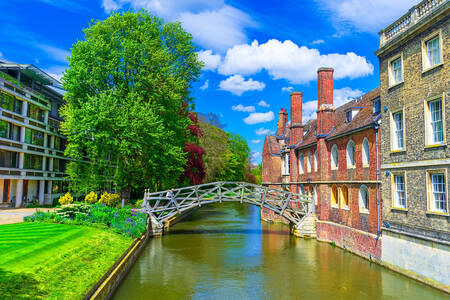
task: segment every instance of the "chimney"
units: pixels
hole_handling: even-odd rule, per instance
[[[288,114],[286,109],[284,109],[285,124],[286,127],[288,120]]]
[[[277,131],[276,135],[279,136],[283,134],[284,133],[284,129],[286,124],[286,118],[285,113],[282,107],[279,113],[278,121],[277,126]]]
[[[318,69],[318,99],[317,122],[317,135],[327,135],[333,128],[335,124],[335,109],[333,103],[333,68],[325,68],[323,67]]]
[[[291,121],[290,126],[291,130],[290,145],[294,145],[298,143],[302,140],[303,136],[302,113],[302,92],[293,92],[290,94],[291,100]]]

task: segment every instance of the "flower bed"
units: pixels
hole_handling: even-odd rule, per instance
[[[99,226],[106,226],[112,230],[123,235],[136,238],[142,235],[146,230],[146,223],[147,215],[133,209],[123,208],[115,208],[109,207],[103,204],[98,203],[93,205],[85,204],[73,204],[65,205],[60,209],[54,212],[43,212],[39,211],[31,216],[23,218],[25,222],[46,222],[68,224]]]

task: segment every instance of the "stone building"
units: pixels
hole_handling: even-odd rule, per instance
[[[63,102],[63,91],[59,82],[38,68],[32,65],[14,63],[0,58],[0,206],[10,206],[19,207],[28,203],[39,202],[38,204],[51,203],[52,199],[67,190],[68,186],[63,180],[66,162],[68,158],[64,157],[66,138],[58,133],[59,121],[60,123],[59,109]]]
[[[449,92],[449,60],[450,0],[426,0],[413,7],[402,17],[380,32],[380,47],[376,52],[380,65],[380,91],[383,123],[382,128],[383,135],[381,142],[382,148],[383,222],[382,230],[383,234],[382,260],[385,265],[423,281],[444,289],[449,290],[450,280],[449,190],[450,152],[448,141],[450,137],[450,121],[448,117],[450,109]]]
[[[268,181],[264,179],[282,179],[273,175],[269,177],[263,177],[263,184],[285,186],[293,192],[312,196],[316,204],[317,228],[317,239],[331,242],[367,258],[381,260],[381,239],[379,238],[381,222],[381,190],[377,176],[380,163],[380,132],[379,128],[380,114],[379,92],[378,88],[337,108],[333,104],[333,68],[319,68],[318,73],[318,100],[317,119],[302,123],[302,93],[297,92],[291,93],[291,121],[285,130],[289,136],[267,136],[265,141],[280,141],[284,138],[282,145],[278,144],[277,152],[280,164],[289,163],[289,178],[277,181]],[[265,169],[266,158],[263,154],[263,172],[272,173]],[[274,217],[263,211],[263,218],[268,219]],[[265,143],[263,153],[268,150]]]

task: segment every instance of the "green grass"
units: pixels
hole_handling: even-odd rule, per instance
[[[132,243],[131,238],[103,229],[93,227],[47,223],[19,223],[0,226],[0,299],[81,299],[100,278]]]

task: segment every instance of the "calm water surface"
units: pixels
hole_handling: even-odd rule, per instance
[[[450,299],[445,294],[365,260],[331,245],[313,240],[302,240],[289,235],[288,227],[283,225],[261,223],[258,207],[230,203],[203,207],[182,222],[175,225],[165,237],[151,239],[134,266],[115,294],[113,299],[328,299]]]

